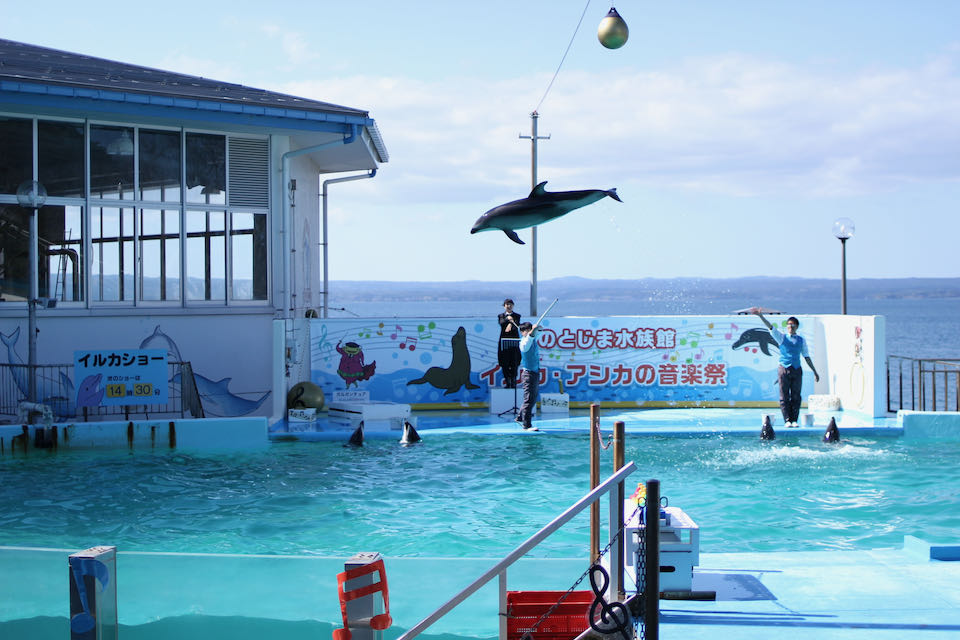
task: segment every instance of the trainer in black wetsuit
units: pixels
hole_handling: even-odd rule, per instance
[[[505,388],[516,388],[517,374],[521,356],[518,344],[520,336],[518,328],[521,319],[521,315],[513,311],[514,301],[508,298],[503,301],[504,311],[497,316],[500,327],[500,332],[498,350],[498,362],[502,371]]]

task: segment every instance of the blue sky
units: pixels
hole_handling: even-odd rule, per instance
[[[539,109],[540,144],[538,177],[552,190],[616,187],[624,203],[607,199],[539,227],[538,278],[575,275],[593,278],[795,276],[839,278],[841,249],[830,228],[837,217],[853,218],[857,235],[847,243],[848,277],[959,277],[960,204],[960,3],[953,0],[802,2],[688,0],[680,3],[618,2],[616,7],[630,27],[630,40],[621,50],[606,50],[597,42],[597,26],[611,5],[593,0],[556,80]],[[26,10],[6,13],[0,37],[274,90],[369,110],[378,123],[391,156],[375,178],[330,187],[330,277],[335,280],[528,280],[531,252],[497,232],[469,235],[474,220],[493,206],[528,195],[531,180],[530,159],[530,114],[541,101],[586,6],[585,0],[452,2],[394,1],[284,3],[167,1],[149,10],[112,2],[35,2]]]

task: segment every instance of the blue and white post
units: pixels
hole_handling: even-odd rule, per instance
[[[98,546],[70,555],[68,559],[69,573],[70,613],[70,622],[71,640],[116,640],[118,636],[118,625],[116,579],[116,546]]]

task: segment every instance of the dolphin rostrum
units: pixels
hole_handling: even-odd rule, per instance
[[[514,231],[539,225],[562,216],[576,209],[593,203],[607,196],[621,202],[615,188],[606,191],[597,189],[555,192],[547,192],[545,188],[546,182],[541,182],[533,189],[528,197],[501,205],[489,210],[478,219],[471,230],[471,234],[487,230],[500,229],[513,241],[519,244],[525,244]]]

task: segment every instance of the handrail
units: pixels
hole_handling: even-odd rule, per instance
[[[915,358],[890,354],[887,359],[887,412],[903,409],[941,411],[960,411],[960,359],[942,358]]]
[[[631,461],[529,538],[442,606],[397,638],[397,640],[410,640],[426,629],[485,585],[495,576],[502,574],[505,570],[587,507],[599,500],[602,495],[610,491],[625,478],[636,471],[636,464]]]

